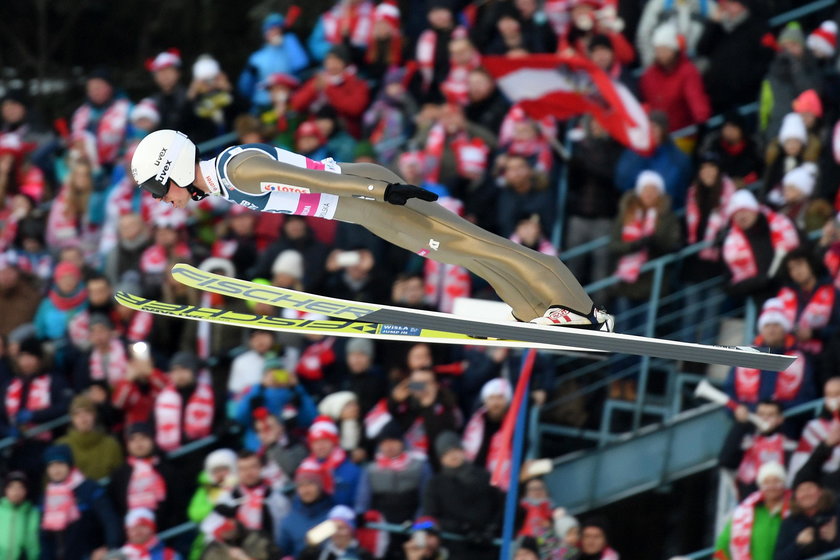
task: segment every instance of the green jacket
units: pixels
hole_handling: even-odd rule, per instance
[[[752,560],[773,560],[777,538],[782,521],[780,513],[771,513],[764,504],[758,504],[755,509],[750,548]],[[731,559],[730,551],[731,519],[716,540],[715,547],[716,553],[723,553],[722,558]]]
[[[40,556],[39,530],[40,520],[40,512],[28,500],[17,506],[13,505],[7,498],[3,497],[0,501],[0,546],[0,560],[37,560]]]
[[[75,465],[86,478],[95,481],[108,477],[124,462],[123,455],[120,445],[114,437],[96,429],[91,432],[84,433],[72,429],[55,443],[69,445],[72,451]]]

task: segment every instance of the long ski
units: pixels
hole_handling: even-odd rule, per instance
[[[781,371],[788,367],[797,357],[767,352],[750,346],[729,346],[709,345],[582,329],[544,326],[527,323],[494,323],[443,313],[418,310],[339,299],[255,283],[202,271],[187,264],[179,263],[172,268],[173,277],[185,285],[231,297],[351,320],[388,325],[409,325],[414,328],[459,333],[479,338],[496,338],[600,351],[621,353],[695,362]]]

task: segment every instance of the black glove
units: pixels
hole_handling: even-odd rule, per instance
[[[390,183],[385,189],[384,198],[386,202],[396,205],[405,205],[408,199],[413,198],[417,198],[431,202],[438,200],[438,195],[427,190],[413,185],[394,183]]]

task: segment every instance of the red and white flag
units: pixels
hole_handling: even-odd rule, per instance
[[[514,103],[518,104],[535,120],[551,115],[561,120],[583,114],[590,114],[620,143],[640,153],[649,153],[653,147],[653,138],[647,115],[639,102],[625,86],[611,77],[588,59],[577,56],[559,56],[548,54],[541,54],[515,58],[491,56],[482,58],[482,64],[496,80],[501,91]]]

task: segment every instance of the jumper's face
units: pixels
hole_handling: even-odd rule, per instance
[[[169,183],[169,189],[165,196],[160,199],[165,203],[169,203],[175,208],[185,208],[191,199],[190,195],[186,188],[180,188],[170,178]]]

